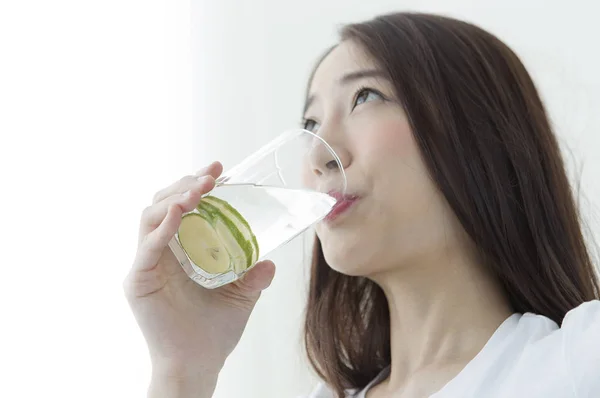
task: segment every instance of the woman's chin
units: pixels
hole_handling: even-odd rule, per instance
[[[348,252],[328,251],[324,250],[324,256],[327,263],[332,269],[340,273],[350,276],[363,276],[369,273],[368,262],[362,261]]]
[[[328,265],[334,270],[341,273],[352,276],[362,276],[369,273],[369,267],[373,264],[374,256],[372,252],[373,247],[364,237],[354,233],[353,234],[345,233],[341,237],[340,234],[324,233],[326,234],[318,234],[320,239],[321,247],[324,257]]]

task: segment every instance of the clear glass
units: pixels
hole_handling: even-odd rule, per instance
[[[331,146],[320,137],[306,130],[299,129],[287,131],[223,174],[217,181],[216,187],[202,199],[198,207],[192,211],[183,215],[182,224],[169,246],[190,278],[205,288],[215,288],[239,279],[246,272],[272,252],[326,217],[337,202],[335,196],[343,195],[346,190],[346,178],[341,161]]]

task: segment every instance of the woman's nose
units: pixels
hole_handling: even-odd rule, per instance
[[[309,157],[311,170],[314,174],[319,177],[338,172],[341,166],[344,170],[350,165],[350,154],[343,146],[334,144],[326,144],[320,140],[310,151]]]

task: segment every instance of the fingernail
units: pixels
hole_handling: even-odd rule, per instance
[[[191,193],[191,190],[189,190],[185,192],[181,195],[186,198],[190,197]]]
[[[200,182],[205,182],[207,180],[208,176],[201,176],[196,179]]]

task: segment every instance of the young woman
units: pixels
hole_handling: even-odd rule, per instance
[[[325,54],[310,78],[303,127],[320,135],[334,147],[342,162],[348,181],[347,209],[332,220],[318,224],[305,324],[306,350],[323,383],[310,397],[433,397],[437,398],[498,397],[600,397],[600,310],[598,278],[585,244],[578,213],[558,145],[537,90],[519,58],[496,37],[469,23],[434,15],[399,13],[344,27],[339,43]],[[215,162],[194,176],[185,177],[159,192],[142,216],[138,253],[124,288],[149,347],[153,365],[150,397],[210,397],[224,361],[237,344],[257,298],[273,277],[274,265],[267,261],[259,264],[240,281],[215,290],[205,290],[187,278],[167,246],[185,212],[194,208],[221,172],[221,165]],[[311,159],[314,180],[337,171],[330,159]]]

